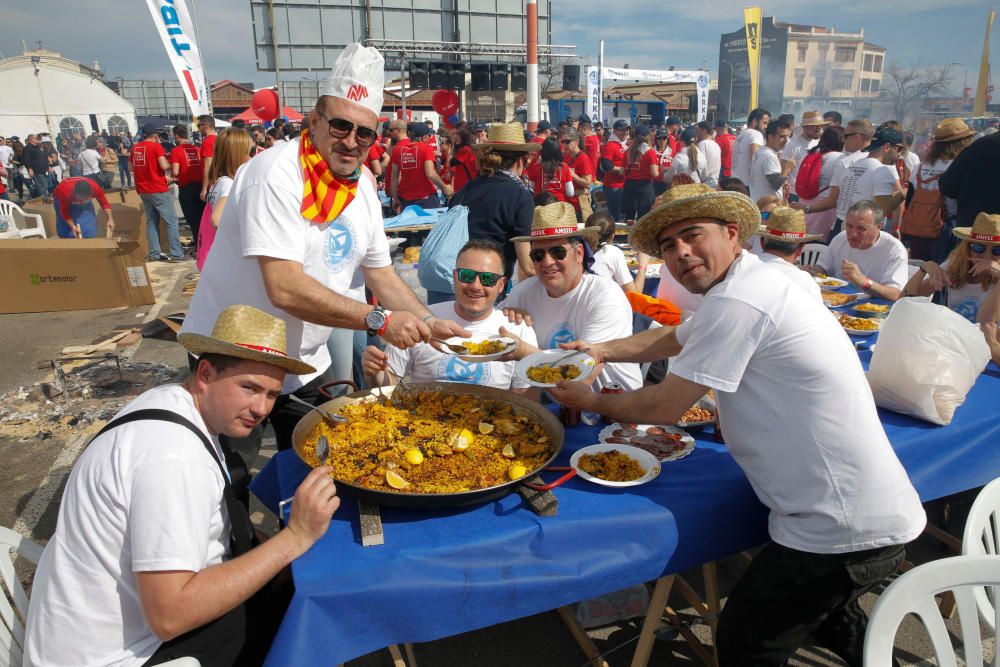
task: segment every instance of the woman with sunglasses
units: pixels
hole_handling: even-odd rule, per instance
[[[213,184],[208,194],[198,230],[198,234],[196,262],[198,269],[202,270],[215,237],[217,228],[230,193],[237,170],[256,153],[257,148],[250,133],[241,128],[226,128],[216,136],[214,147],[214,158],[210,168],[209,179]]]
[[[943,304],[975,323],[1000,322],[1000,290],[997,286],[1000,281],[1000,215],[980,212],[971,227],[955,228],[952,233],[960,241],[942,265],[929,260],[924,262],[903,289],[903,296],[929,296],[935,293],[941,294]]]
[[[544,191],[551,193],[559,201],[569,201],[575,194],[574,185],[570,169],[564,162],[559,140],[555,137],[548,137],[541,145],[540,158],[528,167],[526,171],[526,177],[536,195]]]

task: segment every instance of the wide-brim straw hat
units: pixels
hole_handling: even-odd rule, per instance
[[[934,134],[934,141],[939,142],[949,142],[967,138],[975,134],[975,130],[971,129],[961,118],[949,118],[943,120],[935,127]]]
[[[476,150],[481,151],[488,148],[499,152],[532,152],[540,150],[541,144],[532,142],[525,142],[525,134],[524,127],[517,122],[509,123],[494,123],[489,126],[486,141],[472,146]]]
[[[975,242],[990,244],[1000,244],[1000,214],[992,214],[984,212],[980,212],[975,219],[972,227],[957,227],[953,229],[953,234],[960,239]]]
[[[822,118],[822,116],[819,111],[807,111],[804,112],[800,122],[800,126],[824,126],[828,124],[828,122]]]
[[[661,197],[659,205],[637,221],[629,235],[629,241],[633,248],[652,256],[660,256],[658,238],[663,229],[679,221],[697,218],[712,218],[739,225],[738,238],[741,245],[759,229],[761,222],[760,211],[750,198],[740,193],[725,191],[719,192],[704,184],[688,184],[670,188]]]
[[[788,243],[803,243],[822,239],[821,235],[806,233],[806,227],[805,214],[800,210],[784,206],[780,206],[772,210],[767,220],[763,221],[757,233],[760,237]]]
[[[555,202],[545,206],[535,207],[530,235],[511,238],[515,242],[579,237],[590,243],[596,239],[600,228],[593,226],[579,228],[574,207],[566,202]]]
[[[177,340],[193,355],[216,354],[265,363],[280,367],[294,374],[301,375],[317,372],[314,367],[302,361],[286,356],[286,326],[283,320],[255,308],[244,305],[233,305],[224,309],[217,319],[210,336],[190,332],[178,334]]]

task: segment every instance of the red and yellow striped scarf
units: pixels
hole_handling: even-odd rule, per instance
[[[321,224],[335,220],[353,200],[356,195],[360,173],[360,168],[352,177],[344,178],[333,174],[323,157],[313,144],[308,129],[304,129],[301,134],[299,157],[303,172],[304,183],[303,196],[300,211],[303,217],[315,223]]]

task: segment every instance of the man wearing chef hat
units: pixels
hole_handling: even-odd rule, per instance
[[[270,418],[280,450],[291,446],[291,432],[304,411],[287,397],[291,393],[313,404],[319,400],[318,388],[324,383],[345,378],[332,377],[330,355],[325,344],[333,328],[364,330],[403,350],[428,339],[470,334],[452,321],[435,318],[393,270],[374,179],[362,164],[378,135],[379,113],[383,101],[384,60],[377,50],[354,43],[344,49],[321,88],[321,94],[298,140],[280,144],[256,157],[238,171],[182,332],[207,334],[221,311],[232,304],[248,304],[285,320],[288,333],[288,353],[317,368],[316,373],[287,377]],[[366,285],[381,304],[374,307],[365,303]]]

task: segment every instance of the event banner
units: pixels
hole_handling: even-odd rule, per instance
[[[744,9],[747,49],[749,64],[751,90],[749,108],[754,110],[758,105],[759,79],[759,69],[762,40],[762,7],[748,7]]]
[[[610,68],[601,68],[590,66],[586,68],[587,80],[587,99],[585,105],[588,115],[595,121],[601,119],[601,88],[604,80],[612,81],[617,80],[674,83],[696,83],[697,104],[697,121],[707,120],[709,88],[709,74],[703,71],[668,71]]]
[[[588,66],[586,69],[586,92],[585,113],[595,122],[602,120],[602,112],[599,68],[595,66]]]
[[[211,114],[211,102],[207,88],[203,66],[190,14],[185,0],[147,0],[147,4],[158,32],[188,101],[193,115]]]

